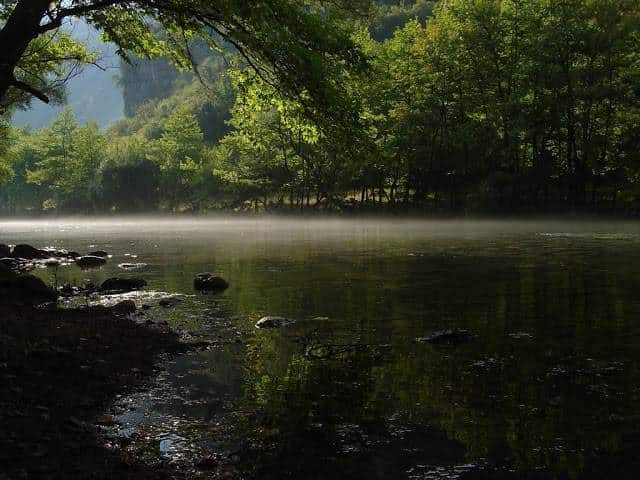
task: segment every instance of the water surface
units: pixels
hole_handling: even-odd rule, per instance
[[[640,227],[639,223],[545,222],[222,219],[71,221],[0,222],[0,242],[59,246],[83,252],[102,248],[113,255],[106,268],[86,273],[73,266],[38,272],[43,278],[76,283],[119,275],[141,275],[149,281],[148,293],[134,296],[137,302],[153,305],[148,318],[166,318],[176,328],[213,342],[211,349],[171,360],[148,391],[118,401],[120,433],[130,436],[136,454],[189,464],[206,454],[217,460],[199,475],[235,475],[242,478],[397,478],[420,479],[492,478],[602,478],[603,472],[616,478],[634,478],[640,435],[639,373],[640,347]],[[191,284],[195,273],[212,271],[229,280],[232,288],[220,295],[196,296]],[[446,328],[467,328],[476,338],[458,346],[422,344],[415,339]],[[253,325],[264,315],[282,315],[296,322],[278,330],[258,330]],[[169,311],[156,306],[158,298],[167,293],[184,295],[182,303]],[[122,262],[147,264],[137,272],[125,272],[116,266]]]

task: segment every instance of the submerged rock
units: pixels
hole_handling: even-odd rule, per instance
[[[105,280],[99,287],[98,291],[102,293],[108,292],[113,293],[125,293],[142,289],[148,284],[144,279],[138,277],[128,278],[123,278],[115,277]]]
[[[194,280],[194,289],[201,291],[219,291],[226,290],[229,286],[228,282],[219,276],[215,276],[210,273],[199,273]]]
[[[106,259],[102,257],[94,256],[83,256],[76,259],[75,261],[78,266],[83,269],[96,268],[102,266],[106,264]]]
[[[16,274],[0,263],[0,304],[13,305],[36,305],[53,302],[57,301],[58,295],[54,289],[46,285],[41,279],[29,274]]]
[[[47,258],[48,256],[45,252],[30,245],[26,244],[18,244],[12,249],[11,256],[14,258],[22,258],[31,260],[34,259],[38,259]]]
[[[159,302],[159,305],[164,308],[170,308],[175,306],[182,302],[182,299],[178,297],[164,297],[166,298],[162,298]]]
[[[267,329],[280,328],[294,323],[294,321],[284,317],[276,316],[265,316],[258,321],[255,325],[256,328],[261,329]]]
[[[460,329],[453,329],[449,330],[446,330],[435,332],[430,335],[415,339],[419,342],[424,343],[438,344],[455,345],[469,342],[473,339],[473,335],[468,330]]]

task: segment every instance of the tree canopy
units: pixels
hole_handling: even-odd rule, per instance
[[[250,2],[239,0],[73,0],[61,1],[39,0],[1,0],[0,8],[0,104],[6,109],[33,96],[48,103],[53,88],[75,65],[95,60],[89,52],[59,29],[72,18],[81,18],[102,31],[105,39],[119,45],[119,54],[126,58],[133,54],[149,58],[165,56],[181,67],[189,68],[193,60],[191,49],[196,38],[213,48],[219,48],[219,38],[231,42],[249,64],[270,81],[291,92],[307,90],[318,106],[327,105],[326,99],[336,87],[326,80],[336,64],[359,64],[362,59],[350,38],[345,19],[345,13],[365,13],[369,0],[261,0]]]
[[[202,210],[214,208],[250,209],[378,209],[440,212],[567,211],[640,212],[640,0],[446,0],[435,5],[424,1],[406,2],[378,1],[378,15],[363,21],[336,16],[340,6],[334,2],[312,2],[303,9],[304,22],[315,18],[315,32],[336,29],[327,36],[347,39],[343,47],[290,42],[284,45],[315,68],[294,80],[295,69],[278,76],[278,68],[294,68],[262,58],[256,69],[239,48],[201,55],[199,77],[180,73],[163,60],[143,60],[141,70],[123,69],[122,84],[129,107],[126,116],[102,135],[99,161],[78,146],[68,158],[82,158],[78,176],[63,168],[49,168],[60,154],[40,149],[43,142],[55,145],[55,124],[41,131],[12,130],[5,141],[5,166],[0,175],[13,181],[0,189],[0,196],[17,209],[45,208],[97,210],[123,209]],[[92,138],[91,125],[76,125],[74,136]],[[173,45],[161,33],[149,45],[161,45],[165,52]],[[97,184],[64,187],[92,177]],[[135,176],[144,177],[144,188],[135,189]],[[152,82],[157,72],[169,73],[161,82]],[[352,68],[365,58],[367,69]],[[49,176],[47,172],[70,177],[63,180]]]

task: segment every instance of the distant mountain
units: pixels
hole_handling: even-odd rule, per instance
[[[102,43],[96,30],[81,22],[76,22],[68,28],[73,35],[87,44],[91,49],[102,51],[102,57],[99,63],[106,71],[92,65],[86,66],[81,73],[70,80],[67,85],[68,102],[73,108],[79,121],[95,120],[101,127],[105,127],[123,116],[124,105],[121,91],[117,82],[120,62],[116,54],[114,45]],[[30,125],[34,128],[40,128],[48,125],[62,110],[64,106],[53,106],[34,100],[30,109],[16,112],[12,119],[12,123],[16,126]]]

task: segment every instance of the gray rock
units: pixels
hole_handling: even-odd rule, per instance
[[[294,323],[294,321],[284,317],[276,316],[265,316],[258,321],[255,325],[256,328],[261,329],[269,329],[280,328]]]
[[[106,264],[106,259],[102,257],[92,256],[83,256],[76,259],[75,261],[78,266],[83,269],[97,268],[102,266]]]
[[[45,252],[30,245],[26,244],[18,244],[12,249],[11,256],[14,258],[22,258],[31,260],[34,259],[41,259],[49,257]]]
[[[199,273],[194,280],[194,289],[201,291],[221,291],[226,290],[229,286],[228,282],[219,276],[215,276],[210,273]]]
[[[102,293],[123,293],[140,290],[148,284],[144,279],[136,277],[130,278],[123,278],[115,277],[105,280],[99,287],[98,291]]]

